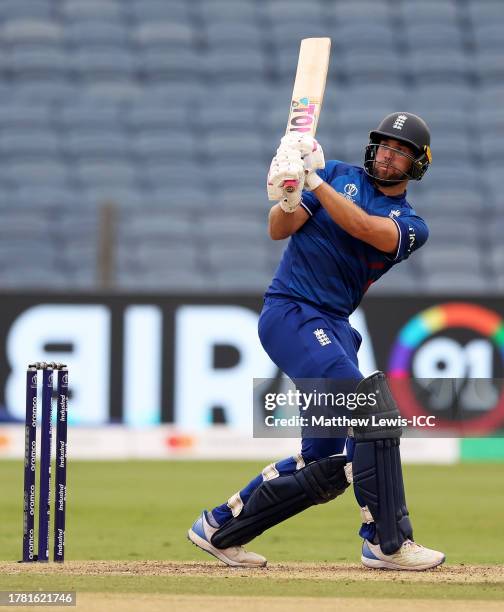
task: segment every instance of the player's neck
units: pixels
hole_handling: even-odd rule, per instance
[[[406,190],[408,181],[406,180],[394,185],[390,185],[386,186],[377,184],[376,182],[374,183],[376,188],[383,193],[388,196],[395,196],[403,194]]]

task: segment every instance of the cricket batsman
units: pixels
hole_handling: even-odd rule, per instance
[[[334,381],[355,381],[355,391],[375,395],[377,401],[355,409],[353,416],[400,416],[382,371],[364,377],[359,370],[357,354],[362,338],[350,325],[349,316],[358,306],[369,286],[395,265],[404,260],[427,241],[428,228],[405,198],[408,180],[420,181],[431,163],[430,132],[424,120],[408,112],[396,112],[386,116],[369,137],[362,168],[334,160],[325,163],[322,147],[310,136],[292,132],[283,137],[270,166],[267,183],[269,199],[278,200],[269,213],[269,235],[274,241],[291,237],[272,281],[266,292],[259,323],[259,338],[271,360],[292,379],[330,379]],[[267,529],[314,505],[336,499],[352,484],[363,522],[359,534],[363,539],[361,561],[367,567],[400,570],[426,570],[444,563],[445,554],[416,544],[406,504],[399,447],[401,427],[364,425],[350,429],[348,437],[302,437],[300,453],[269,465],[248,484],[222,504],[202,513],[187,532],[191,542],[230,566],[247,567],[266,566],[265,557],[245,550],[243,546]],[[286,184],[295,186],[286,191]]]

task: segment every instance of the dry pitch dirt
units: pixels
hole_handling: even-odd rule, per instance
[[[132,576],[165,576],[218,578],[251,577],[261,580],[270,578],[295,580],[306,579],[334,581],[395,581],[438,584],[502,584],[504,590],[504,566],[472,566],[468,565],[442,566],[430,572],[403,572],[367,570],[359,565],[312,564],[280,563],[261,569],[231,569],[212,562],[205,563],[154,561],[68,561],[62,566],[54,564],[43,566],[36,564],[0,563],[0,574],[9,575],[32,573],[41,574]],[[307,597],[249,597],[193,595],[172,595],[156,593],[104,593],[78,592],[76,610],[103,612],[115,609],[124,612],[158,612],[165,611],[190,612],[203,609],[207,612],[221,612],[225,610],[239,610],[243,612],[291,612],[295,609],[315,610],[322,612],[337,610],[371,612],[381,611],[396,612],[407,610],[411,612],[469,612],[482,610],[486,612],[503,611],[503,601],[479,601],[424,599],[384,599],[374,600],[361,598]],[[56,612],[62,609],[44,605],[45,610]]]
[[[0,574],[24,574],[28,572],[49,574],[53,573],[72,575],[132,575],[155,576],[199,576],[220,578],[238,576],[261,578],[315,579],[319,580],[386,581],[404,580],[406,576],[409,582],[444,583],[504,583],[504,566],[445,565],[428,572],[408,572],[368,570],[357,564],[341,564],[275,563],[261,569],[229,568],[216,562],[126,561],[66,561],[64,565],[53,564],[43,565],[0,562]]]

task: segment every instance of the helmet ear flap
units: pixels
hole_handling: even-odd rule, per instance
[[[432,161],[432,155],[429,144],[423,147],[423,152],[416,158],[412,165],[411,172],[410,170],[411,176],[414,180],[421,180],[421,179],[427,170],[429,166]]]
[[[431,149],[429,145],[424,145],[424,151],[426,156],[429,163],[429,164],[432,163],[432,154]]]

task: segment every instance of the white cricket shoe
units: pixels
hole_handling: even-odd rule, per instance
[[[229,566],[236,567],[264,567],[267,563],[267,558],[253,552],[248,552],[241,546],[235,546],[223,549],[217,548],[211,544],[211,536],[219,529],[210,525],[207,520],[205,511],[204,510],[188,531],[187,537],[190,541],[201,549],[211,554]]]
[[[367,540],[364,540],[361,559],[362,563],[367,567],[371,568],[414,571],[420,571],[430,569],[442,564],[445,560],[445,555],[441,552],[426,548],[410,540],[406,540],[398,551],[389,555],[384,554],[381,550],[380,546],[373,544]]]

